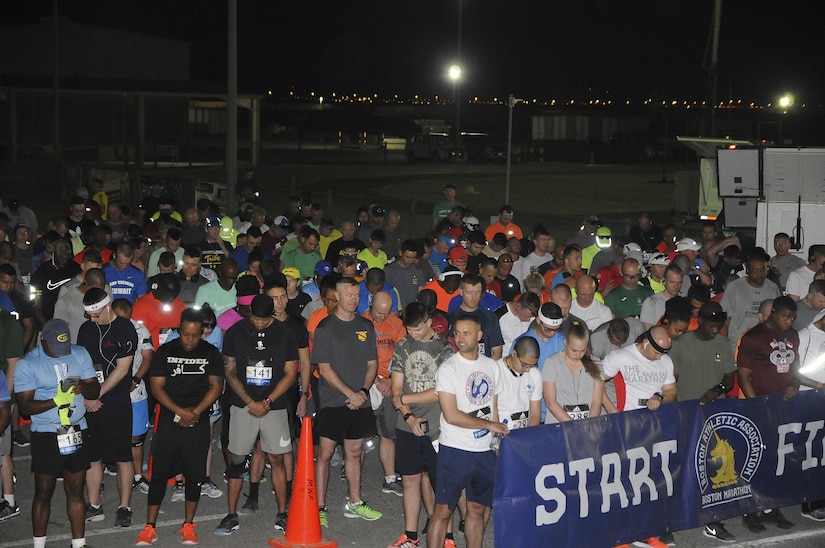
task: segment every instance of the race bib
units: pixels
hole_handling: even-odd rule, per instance
[[[251,363],[246,367],[246,382],[248,385],[261,386],[267,386],[270,384],[273,377],[273,371],[272,366],[262,361]]]
[[[100,384],[104,384],[103,383],[105,379],[101,364],[94,364],[94,367],[97,379],[99,383]]]
[[[511,414],[508,426],[511,430],[528,427],[529,418],[529,411],[524,411]]]
[[[66,428],[60,427],[57,432],[57,440],[59,453],[62,455],[70,455],[76,453],[82,445],[82,431],[77,430],[73,427]]]
[[[580,420],[585,419],[589,417],[589,404],[579,404],[577,405],[564,405],[563,408],[568,415],[574,420]]]

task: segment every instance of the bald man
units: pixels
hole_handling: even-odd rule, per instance
[[[552,289],[551,293],[550,302],[556,304],[561,308],[563,321],[562,326],[562,332],[567,335],[573,322],[585,323],[585,321],[571,312],[573,300],[572,292],[569,286],[565,284],[561,284]]]
[[[589,275],[583,275],[576,280],[576,297],[571,304],[570,309],[570,313],[584,321],[591,332],[598,328],[601,325],[613,319],[613,314],[609,307],[595,299],[597,288],[596,279]]]
[[[379,455],[385,475],[381,491],[403,497],[403,489],[400,479],[395,470],[395,428],[398,414],[392,404],[392,390],[389,367],[397,343],[406,336],[406,329],[400,319],[393,314],[393,298],[387,291],[378,291],[374,296],[369,309],[362,315],[374,325],[378,355],[378,372],[374,383],[370,390],[371,403],[375,413],[377,430],[380,438]]]
[[[656,411],[663,403],[676,401],[676,382],[673,363],[668,354],[673,344],[665,327],[655,326],[644,333],[640,342],[609,353],[603,360],[603,370],[607,381],[621,372],[625,386],[617,386],[616,406],[619,411],[626,411],[645,408]]]

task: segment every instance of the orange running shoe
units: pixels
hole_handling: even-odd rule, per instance
[[[142,531],[138,535],[136,541],[136,546],[150,546],[159,539],[158,538],[155,527],[149,524],[146,524]]]
[[[182,537],[182,544],[187,545],[196,545],[199,543],[199,539],[197,535],[194,530],[197,525],[190,523],[184,523],[182,527],[178,532]]]

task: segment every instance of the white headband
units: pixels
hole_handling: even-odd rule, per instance
[[[553,319],[549,318],[543,314],[539,308],[538,314],[538,318],[542,323],[547,325],[551,327],[557,327],[561,326],[563,322],[563,318]]]
[[[102,300],[97,303],[86,305],[84,305],[84,311],[88,313],[89,312],[95,312],[102,309],[111,302],[111,297],[107,294]]]

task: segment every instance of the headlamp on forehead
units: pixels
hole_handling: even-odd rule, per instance
[[[714,322],[723,323],[727,320],[727,313],[724,311],[715,311],[711,312],[705,311],[700,311],[698,314],[699,317],[705,320]]]

